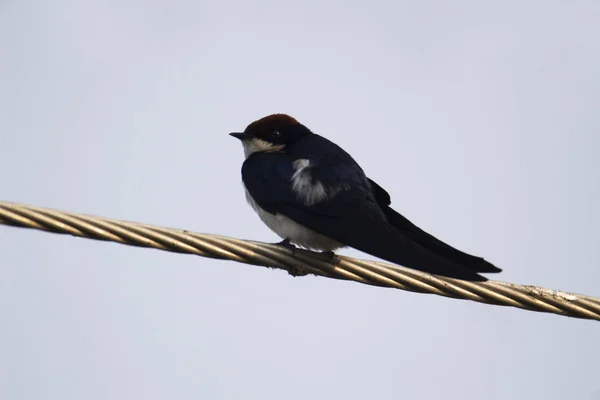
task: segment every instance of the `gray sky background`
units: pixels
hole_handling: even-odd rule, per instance
[[[243,158],[240,143],[226,135],[269,113],[286,112],[348,150],[372,177],[391,193],[394,207],[425,229],[458,247],[483,256],[505,269],[498,279],[600,296],[600,161],[600,3],[596,1],[321,1],[287,2],[278,1],[4,0],[0,4],[0,199],[136,221],[272,242],[277,240],[245,203],[239,172]],[[313,277],[293,278],[281,271],[0,226],[0,399],[293,399],[324,398],[599,399],[598,371],[600,324]],[[360,252],[346,250],[344,254],[369,258]]]

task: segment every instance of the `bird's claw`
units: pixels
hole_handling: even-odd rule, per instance
[[[335,257],[335,253],[332,251],[324,251],[319,253],[322,257],[328,260],[333,260]]]
[[[332,251],[324,251],[322,252],[311,252],[319,258],[325,261],[330,262],[334,260],[336,256],[334,252]],[[274,243],[271,244],[279,246],[292,250],[293,251],[300,249],[291,243],[289,239],[285,239],[280,242]]]
[[[280,246],[290,249],[297,249],[297,247],[292,244],[291,244],[289,239],[285,239],[280,242],[274,243],[272,244]]]

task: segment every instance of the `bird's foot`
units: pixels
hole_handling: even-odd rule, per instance
[[[322,256],[327,258],[332,259],[335,257],[335,253],[332,251],[325,251],[320,253]]]
[[[330,262],[334,260],[336,256],[334,252],[332,251],[322,251],[324,252],[319,252],[315,254],[317,257],[325,261]]]
[[[287,267],[287,269],[289,274],[295,277],[308,275],[308,272],[303,268],[299,266],[295,266],[291,265]],[[299,249],[295,245],[291,244],[289,239],[284,239],[284,240],[280,242],[274,243],[272,244],[279,246],[289,249],[293,252],[295,253],[295,251]]]
[[[286,248],[294,250],[298,248],[292,244],[291,244],[289,239],[285,239],[280,242],[274,243],[272,244],[276,245],[281,246]]]

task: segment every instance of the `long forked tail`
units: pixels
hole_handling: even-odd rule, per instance
[[[502,271],[501,269],[482,258],[465,253],[441,241],[418,227],[406,218],[388,206],[383,209],[388,220],[395,228],[408,235],[414,241],[426,249],[452,262],[463,266],[475,272],[484,273],[498,273]]]

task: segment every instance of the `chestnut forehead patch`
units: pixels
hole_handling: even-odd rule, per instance
[[[280,129],[285,127],[299,124],[299,122],[292,117],[288,115],[284,114],[272,114],[253,122],[247,127],[245,131],[247,132],[258,129],[269,127],[276,129]]]

